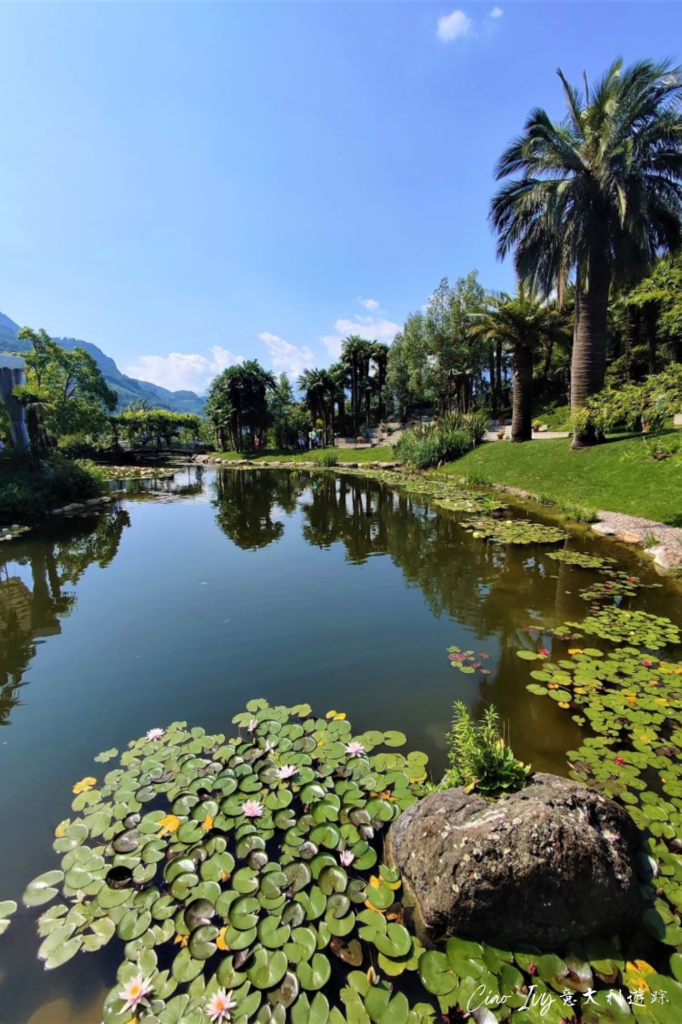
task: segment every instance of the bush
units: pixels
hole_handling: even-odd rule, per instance
[[[499,725],[499,716],[493,705],[486,709],[482,723],[475,723],[463,702],[455,702],[451,731],[447,735],[450,766],[442,788],[455,786],[478,791],[489,798],[524,788],[531,771],[530,767],[517,760],[502,736]]]
[[[329,468],[337,466],[339,463],[339,457],[337,451],[334,449],[325,449],[316,456],[314,460],[324,466]]]
[[[74,502],[80,502],[104,493],[104,485],[97,473],[81,465],[58,456],[51,457],[47,460],[37,460],[31,454],[14,452],[1,452],[0,457],[0,524],[31,524],[39,521],[50,510]]]
[[[437,465],[441,462],[456,460],[480,443],[487,428],[487,416],[482,412],[467,414],[450,414],[442,418],[434,424],[419,426],[405,432],[395,447],[398,458],[405,464],[414,469],[426,469]]]

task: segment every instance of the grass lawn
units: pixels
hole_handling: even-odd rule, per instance
[[[256,455],[233,452],[213,453],[214,457],[220,458],[226,461],[231,461],[248,458],[255,463],[263,460],[302,461],[318,461],[322,455],[323,450],[301,452],[292,450],[274,449],[264,451]],[[378,446],[373,448],[352,449],[346,448],[324,449],[324,451],[336,451],[340,463],[347,462],[366,463],[376,461],[395,461],[396,457],[391,446]]]
[[[682,435],[669,430],[645,442],[641,437],[621,436],[609,439],[605,444],[581,451],[570,451],[570,439],[535,441],[519,444],[507,442],[488,442],[459,460],[442,468],[439,472],[468,478],[475,482],[516,486],[561,505],[575,505],[594,510],[601,509],[630,514],[677,526],[682,526]],[[654,460],[649,451],[658,445],[673,449],[674,455],[661,461]]]

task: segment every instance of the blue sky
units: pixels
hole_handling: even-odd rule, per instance
[[[495,160],[534,104],[561,113],[557,65],[578,81],[584,68],[594,77],[615,57],[682,57],[682,3],[619,2],[362,3],[0,3],[2,146],[0,162],[0,309],[20,323],[92,341],[114,357],[122,369],[168,387],[202,390],[214,374],[239,357],[254,357],[277,371],[329,364],[348,332],[389,341],[409,311],[420,308],[443,275],[453,280],[475,267],[490,288],[512,288],[511,267],[497,262],[487,217]]]

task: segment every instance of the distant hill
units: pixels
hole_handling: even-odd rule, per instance
[[[135,400],[145,400],[157,408],[164,408],[172,411],[203,414],[204,408],[204,400],[192,391],[170,391],[153,383],[138,380],[121,373],[114,360],[92,343],[72,338],[54,338],[56,342],[70,351],[77,347],[82,347],[95,359],[106,381],[119,395],[119,412]],[[18,339],[19,326],[4,314],[0,312],[0,352],[25,352],[31,347],[26,341]]]

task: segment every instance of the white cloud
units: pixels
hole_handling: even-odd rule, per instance
[[[490,12],[488,16],[493,19],[498,19],[502,17],[504,13],[503,9],[499,6],[495,6]]]
[[[374,310],[378,308],[379,304],[378,301],[372,298],[365,299],[359,299],[361,305],[370,310]]]
[[[440,39],[445,42],[449,42],[469,34],[473,28],[473,21],[462,10],[455,10],[449,15],[438,18],[437,34]]]
[[[217,345],[210,348],[210,357],[197,353],[171,353],[167,356],[139,356],[137,364],[126,368],[125,372],[130,376],[156,384],[169,390],[189,390],[203,392],[214,377],[229,366],[244,362],[244,356],[234,354],[226,348]]]
[[[313,368],[316,364],[316,358],[312,350],[307,346],[296,346],[277,335],[266,331],[259,335],[260,340],[264,342],[270,353],[274,372],[287,372],[295,381],[306,368]]]
[[[357,315],[353,320],[340,318],[336,320],[334,326],[335,334],[324,335],[321,339],[333,360],[340,358],[342,342],[347,336],[355,334],[367,340],[390,343],[402,326],[387,319]]]

